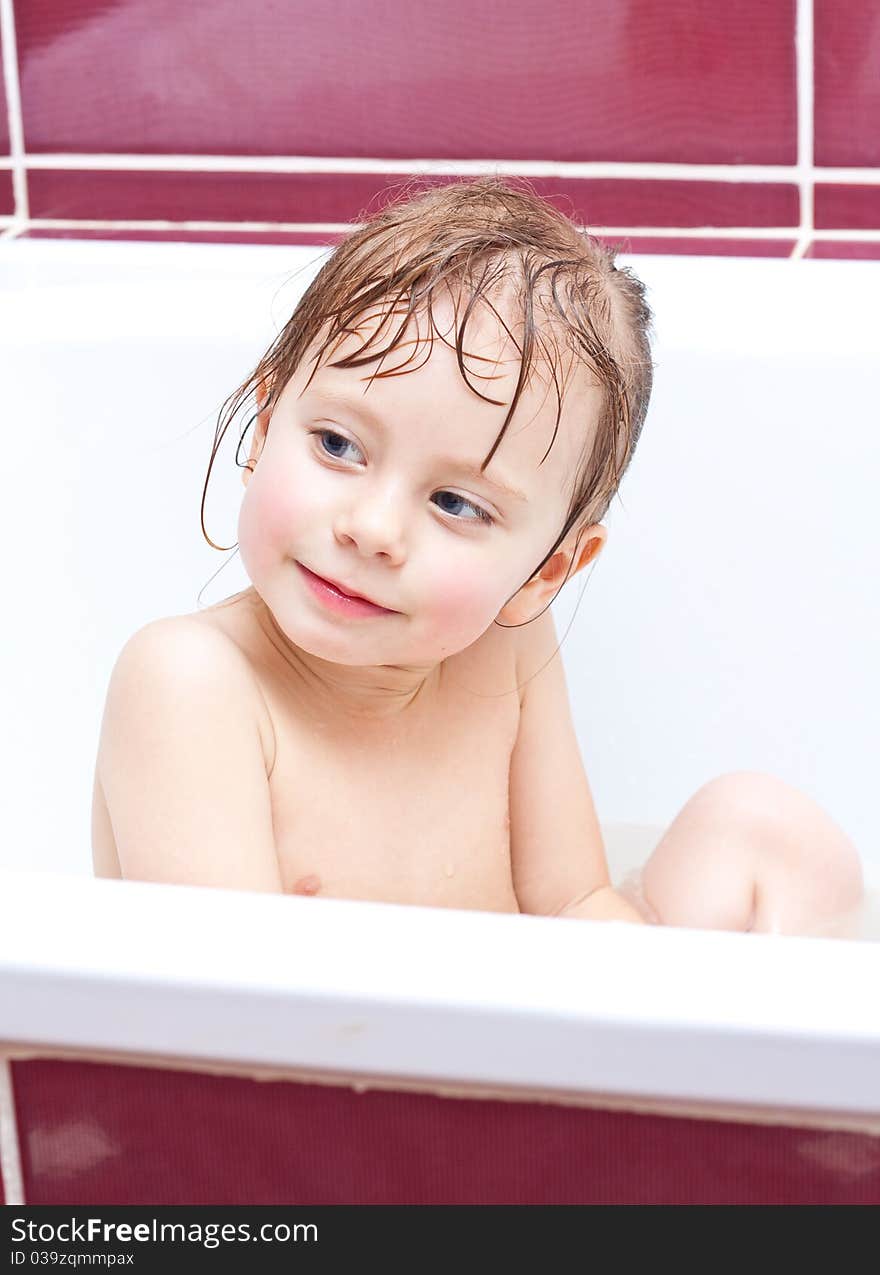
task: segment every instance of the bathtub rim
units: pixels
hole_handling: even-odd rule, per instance
[[[154,1058],[155,1064],[326,1075],[328,1082],[454,1090],[487,1088],[557,1100],[772,1109],[870,1121],[880,1116],[880,944],[858,941],[734,934],[322,899],[3,870],[4,925],[0,934],[0,1053],[13,1057],[60,1052]],[[611,972],[592,983],[578,973],[593,968]],[[242,943],[229,942],[233,924]]]

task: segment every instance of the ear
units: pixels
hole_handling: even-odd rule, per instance
[[[247,466],[242,469],[242,482],[246,487],[264,446],[271,415],[271,407],[269,403],[269,392],[265,381],[260,381],[257,388],[256,399],[258,409]]]
[[[566,579],[570,580],[599,554],[607,538],[607,529],[601,524],[592,524],[573,529],[537,574],[525,583],[505,605],[497,617],[501,623],[517,625],[527,622],[536,616],[552,601]]]

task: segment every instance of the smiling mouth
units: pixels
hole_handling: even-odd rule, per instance
[[[361,604],[366,607],[371,607],[376,610],[391,613],[397,613],[393,609],[385,607],[362,595],[350,593],[334,582],[313,572],[301,563],[297,563],[301,570],[314,580],[344,599]]]

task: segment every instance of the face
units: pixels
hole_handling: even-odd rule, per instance
[[[595,422],[600,392],[583,381],[565,390],[559,431],[543,465],[539,464],[553,436],[557,405],[554,387],[533,374],[502,442],[482,476],[477,471],[497,437],[515,390],[521,359],[492,312],[478,306],[467,326],[465,366],[470,382],[502,406],[482,401],[463,382],[454,348],[455,316],[451,298],[434,303],[435,320],[446,341],[436,336],[429,356],[429,316],[415,316],[404,339],[383,361],[352,368],[331,368],[326,363],[358,351],[368,332],[380,326],[380,311],[364,316],[357,333],[328,352],[306,388],[313,365],[308,357],[257,423],[239,522],[239,546],[244,567],[282,634],[301,651],[348,667],[387,666],[425,671],[475,642],[495,620],[516,625],[538,613],[551,600],[571,565],[570,576],[595,554],[606,536],[603,526],[581,529],[577,562],[572,563],[573,541],[552,557],[539,577],[522,587],[559,535],[568,505],[569,485],[587,421]],[[359,613],[334,607],[302,568],[376,602],[385,609]],[[371,348],[382,348],[401,319],[394,316]],[[369,379],[375,372],[389,372],[408,364],[402,375]]]

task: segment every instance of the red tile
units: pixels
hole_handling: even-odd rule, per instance
[[[6,216],[14,214],[15,208],[15,204],[11,172],[8,170],[0,170],[0,216]]]
[[[29,174],[30,209],[32,217],[95,219],[248,221],[302,223],[350,223],[416,190],[454,178],[417,179],[379,174],[273,174],[189,172],[135,172],[32,169]],[[799,222],[799,191],[795,184],[692,181],[584,180],[533,178],[526,183],[540,196],[551,199],[562,211],[587,225],[630,226],[794,226]]]
[[[695,0],[590,0],[546,0],[538,12],[531,0],[454,0],[389,8],[386,0],[330,0],[318,5],[218,0],[201,8],[195,24],[191,7],[172,0],[112,5],[76,0],[31,0],[17,7],[25,132],[29,151],[333,155],[400,158],[487,157],[788,164],[796,159],[795,0],[742,0],[734,6]]]
[[[33,217],[153,220],[157,219],[307,223],[349,222],[365,210],[372,210],[390,197],[390,189],[405,180],[380,174],[269,174],[225,172],[34,170],[29,172],[30,209]]]
[[[817,184],[814,197],[814,223],[817,229],[880,229],[880,185],[863,185]]]
[[[10,154],[9,129],[4,68],[3,61],[3,43],[2,32],[0,32],[0,154],[6,155]]]
[[[423,1094],[272,1081],[63,1060],[29,1060],[13,1063],[26,1195],[29,1204],[492,1204],[584,1203],[655,1204],[880,1204],[880,1143],[869,1135],[592,1110],[548,1103],[446,1098]]]
[[[827,240],[814,240],[805,253],[804,257],[826,259],[880,260],[880,242],[862,242],[850,241],[846,242]]]
[[[534,183],[544,195],[563,196],[573,201],[576,215],[587,225],[666,227],[791,226],[799,223],[799,189],[792,184],[617,179],[576,181],[543,179]],[[569,211],[565,198],[553,198],[558,206]]]
[[[880,166],[880,10],[875,0],[814,0],[815,95],[815,162],[821,166]]]
[[[758,239],[731,239],[632,237],[625,240],[609,240],[622,252],[628,254],[652,254],[763,257],[789,257],[797,241],[793,239],[766,240]]]

